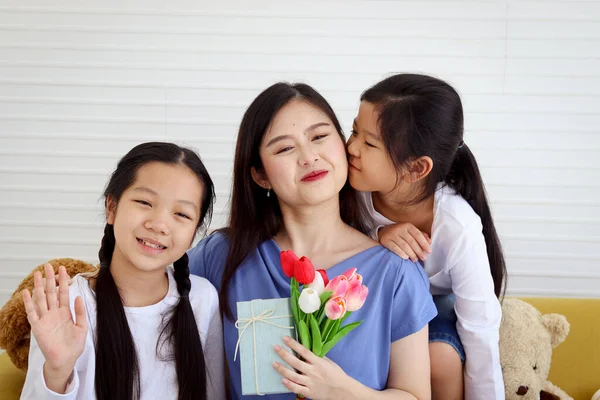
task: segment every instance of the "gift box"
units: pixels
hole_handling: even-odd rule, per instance
[[[276,361],[289,367],[274,351],[274,346],[279,345],[291,352],[281,339],[285,336],[296,338],[294,321],[289,298],[282,298],[278,299],[259,299],[237,303],[237,317],[236,326],[238,330],[238,344],[235,355],[240,357],[242,395],[256,395],[286,393],[291,392],[282,383],[282,377],[271,365]]]

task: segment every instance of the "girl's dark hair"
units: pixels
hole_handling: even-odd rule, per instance
[[[474,157],[468,146],[463,141],[463,110],[460,96],[452,86],[441,80],[430,76],[415,74],[398,74],[385,79],[365,91],[361,96],[361,100],[375,105],[378,115],[378,123],[384,145],[393,163],[398,170],[409,162],[422,156],[429,156],[433,161],[433,168],[426,178],[421,192],[415,198],[412,203],[417,203],[433,195],[436,190],[438,183],[442,182],[450,186],[467,201],[481,219],[496,296],[500,297],[505,291],[506,266],[499,238],[495,229],[491,212],[478,166]]]
[[[99,254],[100,268],[96,280],[97,319],[96,342],[95,389],[97,398],[101,400],[123,400],[140,399],[140,383],[138,359],[135,344],[126,317],[121,296],[110,270],[111,261],[115,247],[115,237],[112,225],[106,224]],[[180,299],[165,324],[159,341],[171,344],[169,358],[175,362],[179,391],[178,399],[206,399],[206,370],[202,346],[193,311],[188,297],[191,286],[189,277],[188,258],[186,253],[174,263],[174,275]],[[214,197],[214,188],[213,183],[203,163],[194,151],[170,143],[152,142],[138,145],[131,150],[120,160],[107,185],[104,194],[106,208],[116,207],[123,193],[134,183],[138,169],[146,164],[156,162],[172,165],[180,165],[185,166],[195,173],[203,188],[200,215],[197,228],[206,228],[210,222]]]
[[[251,174],[252,166],[258,171],[264,170],[259,153],[260,145],[265,134],[275,116],[285,105],[294,100],[300,100],[308,103],[325,113],[332,122],[342,141],[345,142],[343,131],[335,114],[328,102],[311,86],[300,83],[293,84],[284,82],[279,82],[269,87],[257,96],[244,114],[238,133],[234,163],[233,185],[231,199],[231,212],[228,225],[223,231],[229,239],[229,249],[222,280],[222,284],[219,296],[221,309],[224,315],[231,319],[233,315],[228,302],[228,294],[229,284],[236,271],[249,253],[264,241],[271,238],[282,229],[283,219],[277,198],[274,194],[267,198],[266,190],[258,186],[253,180]],[[368,231],[362,219],[361,207],[355,191],[347,181],[340,192],[340,210],[342,221],[364,233]]]

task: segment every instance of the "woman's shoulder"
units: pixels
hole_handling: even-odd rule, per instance
[[[188,251],[188,256],[191,258],[195,256],[201,256],[223,254],[227,254],[228,249],[229,245],[229,241],[227,236],[225,232],[219,230],[213,232],[206,237],[199,241],[192,249]]]
[[[188,251],[189,265],[191,274],[206,278],[215,286],[219,288],[222,272],[224,268],[228,253],[229,245],[229,241],[223,232],[216,231],[199,242],[195,247]]]
[[[380,274],[385,275],[391,285],[395,286],[414,283],[415,281],[424,282],[428,285],[429,281],[425,271],[419,263],[403,259],[390,250],[379,244],[364,252],[364,265],[374,274]]]

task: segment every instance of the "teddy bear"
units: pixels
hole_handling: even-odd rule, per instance
[[[35,271],[40,271],[44,274],[44,263],[34,269],[21,283],[10,298],[0,310],[0,349],[5,349],[13,364],[18,368],[25,371],[27,369],[30,340],[30,327],[25,310],[21,292],[25,289],[33,290],[33,275]],[[69,258],[61,258],[48,261],[54,268],[57,275],[59,266],[65,266],[69,276],[73,277],[79,273],[95,271],[98,267],[80,260]]]
[[[547,380],[550,368],[552,352],[554,348],[564,341],[569,332],[570,325],[564,316],[557,314],[542,314],[533,306],[523,301],[513,298],[504,298],[502,305],[503,314],[500,329],[500,360],[504,378],[506,400],[573,400],[570,396]]]

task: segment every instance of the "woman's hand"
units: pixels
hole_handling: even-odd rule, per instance
[[[282,338],[286,344],[301,357],[306,361],[303,361],[280,346],[275,346],[276,353],[288,364],[298,372],[288,368],[282,364],[277,362],[272,366],[284,377],[283,384],[293,392],[304,397],[318,400],[335,399],[344,398],[343,392],[347,386],[347,383],[350,378],[337,364],[327,358],[322,358],[318,357],[301,344],[289,337]]]
[[[40,271],[34,273],[34,288],[35,302],[27,289],[22,292],[25,308],[32,333],[38,344],[45,358],[44,371],[48,387],[52,390],[59,392],[64,392],[63,381],[58,386],[58,391],[51,387],[53,382],[65,380],[69,377],[77,360],[84,350],[87,332],[87,323],[85,310],[82,299],[78,297],[75,301],[75,307],[76,321],[73,320],[69,304],[69,277],[64,267],[59,267],[59,286],[57,291],[53,268],[48,263],[45,267],[46,278],[44,283]]]
[[[381,228],[378,233],[380,243],[385,247],[392,251],[403,259],[411,259],[414,263],[419,259],[423,261],[427,259],[427,254],[431,253],[431,240],[427,234],[421,231],[413,225],[409,223],[398,223]]]

